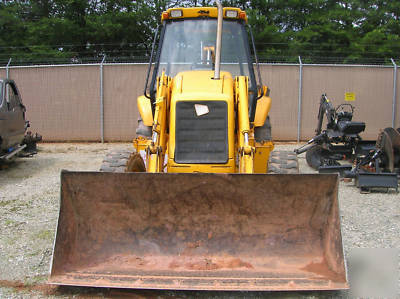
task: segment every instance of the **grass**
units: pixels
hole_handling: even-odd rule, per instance
[[[8,218],[5,222],[5,226],[13,226],[17,224],[19,222],[9,219]]]
[[[35,235],[35,238],[45,240],[51,240],[53,237],[53,232],[50,230],[43,230],[39,232]]]
[[[0,207],[5,207],[12,203],[16,201],[15,199],[11,200],[4,200],[0,201]]]
[[[26,278],[24,282],[25,285],[30,286],[45,283],[47,281],[48,277],[47,275],[36,275],[38,276],[28,277]]]

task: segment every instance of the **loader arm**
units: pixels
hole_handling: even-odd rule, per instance
[[[319,110],[318,117],[318,123],[317,127],[315,131],[317,135],[321,134],[323,121],[324,114],[326,115],[328,123],[328,128],[334,125],[335,115],[335,109],[330,101],[324,93],[321,97]]]
[[[235,82],[236,96],[236,102],[238,109],[238,130],[237,134],[238,138],[239,164],[239,173],[254,173],[253,162],[255,148],[249,144],[250,124],[249,120],[248,105],[248,77],[241,76],[236,78]]]
[[[153,125],[152,130],[152,140],[150,144],[146,149],[148,158],[147,165],[147,172],[154,173],[159,172],[163,172],[164,159],[167,146],[167,118],[169,108],[170,92],[170,78],[165,75],[165,73],[161,73],[163,74],[158,78],[157,83],[157,94],[155,104],[155,109]]]

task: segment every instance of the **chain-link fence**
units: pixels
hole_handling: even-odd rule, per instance
[[[77,64],[17,66],[11,62],[8,66],[0,67],[0,78],[8,76],[16,81],[27,109],[27,118],[31,121],[32,131],[39,131],[47,141],[129,141],[134,138],[138,115],[136,98],[143,93],[145,78],[148,65],[144,63],[109,63],[100,61],[93,64]],[[391,65],[355,65],[307,64],[301,58],[295,63],[278,64],[266,63],[260,64],[263,83],[270,87],[273,104],[270,113],[274,139],[291,141],[308,139],[313,136],[316,125],[320,97],[322,93],[326,93],[335,106],[344,102],[345,93],[354,93],[355,101],[351,102],[355,107],[354,120],[365,121],[367,125],[366,131],[361,135],[366,139],[376,139],[380,129],[390,126],[400,127],[400,110],[398,89],[400,78],[398,68],[394,61]]]

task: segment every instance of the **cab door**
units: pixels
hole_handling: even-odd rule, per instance
[[[2,139],[1,148],[3,150],[13,147],[19,144],[23,141],[25,130],[25,107],[22,103],[17,87],[13,81],[5,80],[2,85],[2,93],[0,107],[0,134]]]

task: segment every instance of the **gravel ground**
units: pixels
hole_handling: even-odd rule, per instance
[[[62,287],[47,286],[46,282],[49,270],[59,205],[60,173],[61,169],[74,170],[98,170],[106,151],[117,148],[130,148],[131,144],[81,144],[63,143],[65,144],[39,144],[39,154],[32,158],[20,158],[6,168],[0,171],[0,226],[1,230],[0,249],[0,298],[72,298],[134,297],[138,298],[157,297],[247,298],[270,297],[290,298],[297,297],[319,298],[344,297],[353,297],[353,293],[345,291],[339,292],[298,292],[294,293],[280,292],[187,292],[139,290],[135,291],[92,288]],[[344,247],[348,263],[358,248],[375,248],[388,249],[372,252],[378,260],[388,259],[398,267],[400,243],[400,196],[396,192],[361,194],[352,182],[340,181],[339,196]],[[304,155],[299,157],[300,169],[302,173],[313,173],[314,171],[306,165]],[[276,150],[292,150],[298,146],[297,144],[277,144]],[[399,268],[395,267],[392,277],[399,277]],[[350,281],[352,277],[352,267],[349,265]]]

